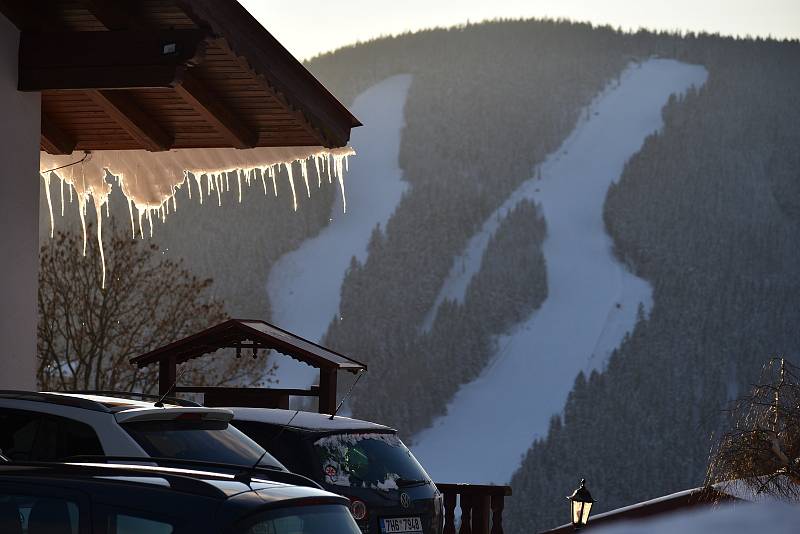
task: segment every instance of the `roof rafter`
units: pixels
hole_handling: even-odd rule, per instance
[[[55,154],[68,154],[72,153],[76,145],[75,140],[62,130],[44,113],[41,114],[41,145],[48,153]]]
[[[199,63],[206,50],[206,31],[194,30],[102,31],[21,32],[19,52],[19,90],[26,91],[92,89],[119,89],[171,87],[178,83],[186,67]]]
[[[122,128],[137,141],[151,151],[162,151],[167,150],[173,145],[173,137],[167,133],[150,117],[144,113],[124,91],[93,90],[85,92],[90,99],[101,108]]]
[[[233,147],[242,149],[255,147],[257,140],[257,135],[238,116],[222,103],[219,98],[208,89],[203,82],[196,78],[189,69],[183,76],[182,82],[174,87],[176,93],[218,131]]]

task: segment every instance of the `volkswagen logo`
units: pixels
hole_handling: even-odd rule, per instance
[[[408,494],[404,492],[400,494],[400,503],[403,508],[409,508],[410,504],[410,498]]]

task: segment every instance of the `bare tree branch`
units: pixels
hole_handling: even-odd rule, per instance
[[[157,245],[130,238],[112,228],[106,247],[107,286],[103,289],[96,242],[90,242],[86,258],[82,254],[82,238],[76,234],[60,232],[41,249],[38,300],[40,317],[38,327],[39,386],[44,390],[105,389],[151,392],[157,387],[156,368],[138,370],[128,363],[130,358],[220,322],[226,318],[223,303],[210,297],[212,280],[199,278],[183,266],[182,262],[167,258]],[[187,364],[184,380],[195,385],[251,385],[259,383],[273,371],[264,369],[264,359],[237,359],[231,356],[221,358],[196,360]]]

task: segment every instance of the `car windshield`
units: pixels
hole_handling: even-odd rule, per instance
[[[329,435],[317,440],[314,444],[315,453],[326,483],[338,486],[365,487],[382,490],[397,490],[401,485],[424,484],[430,480],[427,474],[408,449],[395,434],[358,433]]]
[[[241,465],[253,465],[261,458],[258,465],[286,469],[281,463],[256,443],[225,421],[192,421],[157,420],[126,423],[121,425],[151,457],[160,457],[226,463]]]
[[[360,530],[346,507],[342,505],[312,505],[270,510],[259,514],[246,521],[246,526],[238,531],[243,534],[360,534]]]

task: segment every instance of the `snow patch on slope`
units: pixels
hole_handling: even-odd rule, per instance
[[[281,257],[270,271],[267,287],[272,306],[272,323],[314,341],[320,340],[339,310],[340,289],[353,255],[362,264],[366,259],[369,239],[376,224],[384,227],[408,187],[398,163],[401,135],[404,124],[404,106],[412,79],[411,75],[404,74],[388,78],[366,90],[356,98],[351,108],[354,114],[363,120],[364,126],[353,130],[351,143],[361,155],[350,163],[348,175],[347,214],[342,211],[342,196],[337,196],[332,210],[330,223],[319,235],[304,242],[298,249]],[[318,380],[316,369],[279,354],[275,358],[278,378],[282,387],[307,387]]]
[[[602,216],[603,206],[609,186],[620,178],[625,162],[640,149],[646,137],[662,128],[661,110],[671,94],[704,84],[708,72],[702,67],[664,59],[653,59],[631,66],[590,105],[572,134],[539,168],[536,176],[522,184],[497,211],[488,218],[479,233],[471,239],[465,252],[456,259],[435,306],[446,298],[461,300],[471,279],[479,270],[483,252],[503,218],[523,199],[531,199],[539,204],[547,223],[548,234],[543,244],[549,293],[542,307],[512,331],[496,340],[498,351],[477,379],[461,388],[447,407],[447,413],[413,439],[413,451],[434,478],[445,482],[508,483],[533,441],[545,435],[551,416],[561,412],[577,373],[601,368],[611,352],[634,325],[640,303],[648,310],[653,305],[650,284],[632,275],[612,255],[612,241],[606,233]],[[435,307],[426,321],[428,328],[437,313]]]

